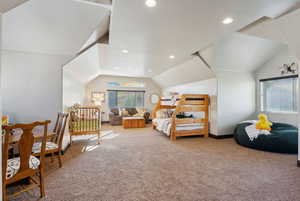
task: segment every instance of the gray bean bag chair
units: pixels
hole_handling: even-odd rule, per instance
[[[273,123],[271,133],[270,135],[260,135],[255,139],[252,142],[244,129],[252,123],[240,123],[235,129],[234,133],[234,137],[237,143],[243,146],[250,148],[267,151],[281,153],[285,153],[298,154],[298,128],[294,126],[288,124],[282,123]]]

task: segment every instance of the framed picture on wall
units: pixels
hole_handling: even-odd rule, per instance
[[[105,92],[92,92],[91,99],[93,104],[98,106],[102,106],[105,101]]]

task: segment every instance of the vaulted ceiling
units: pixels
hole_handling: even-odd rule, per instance
[[[249,1],[239,0],[229,0],[225,2],[217,0],[203,0],[199,1],[191,0],[157,0],[157,6],[153,8],[146,7],[145,0],[87,0],[31,0],[5,13],[3,17],[3,48],[22,51],[70,55],[74,56],[79,52],[97,40],[109,30],[109,45],[98,45],[91,53],[83,54],[73,61],[82,72],[90,71],[91,73],[148,77],[157,76],[190,60],[193,52],[201,50],[206,50],[225,36],[239,30],[263,17],[275,18],[298,6],[300,0],[253,0]],[[90,73],[76,73],[81,76],[81,80],[86,81],[91,79]],[[232,17],[235,21],[229,25],[222,24],[222,20],[227,17]],[[175,59],[170,59],[169,55],[174,55]],[[90,57],[98,54],[98,58]],[[213,52],[206,51],[205,55]],[[122,53],[125,49],[129,53]]]
[[[0,3],[0,13],[4,13],[18,6],[27,1],[29,0],[1,0]]]
[[[240,72],[253,72],[256,70],[269,60],[284,48],[286,48],[285,44],[269,40],[243,34],[239,33],[234,33],[226,36],[214,43],[214,45],[200,53],[205,59],[212,67],[215,72],[225,71]],[[210,52],[208,55],[206,51]]]
[[[145,0],[115,0],[114,4],[110,34],[110,44],[113,49],[120,52],[124,49],[130,50],[128,54],[115,57],[112,56],[113,65],[123,68],[129,68],[128,67],[145,69],[145,76],[152,76],[157,75],[179,63],[189,59],[192,53],[207,47],[227,34],[238,30],[265,16],[272,18],[281,15],[299,3],[299,0],[253,0],[249,1],[241,0],[228,0],[224,1],[216,0],[203,0],[199,1],[191,0],[157,0],[157,7],[153,8],[145,7]],[[234,23],[227,25],[222,24],[222,20],[227,17],[231,17],[235,19]],[[130,58],[130,54],[139,56],[135,62]],[[174,55],[176,58],[172,60],[168,59],[170,55]],[[124,65],[123,60],[128,60]],[[153,73],[147,73],[148,69]]]
[[[110,10],[107,8],[75,0],[31,0],[2,15],[3,17],[3,49],[52,54],[61,55],[75,55],[86,42],[89,37],[102,21],[102,19],[110,15]]]

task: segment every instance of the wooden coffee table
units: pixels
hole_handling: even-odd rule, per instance
[[[145,119],[142,117],[123,117],[123,128],[127,129],[130,128],[144,128],[145,126]]]

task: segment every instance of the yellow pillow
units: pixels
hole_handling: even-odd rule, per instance
[[[123,107],[121,115],[124,117],[130,116],[129,115],[128,111],[124,108]]]
[[[136,108],[138,114],[144,114],[146,111],[144,108]]]

